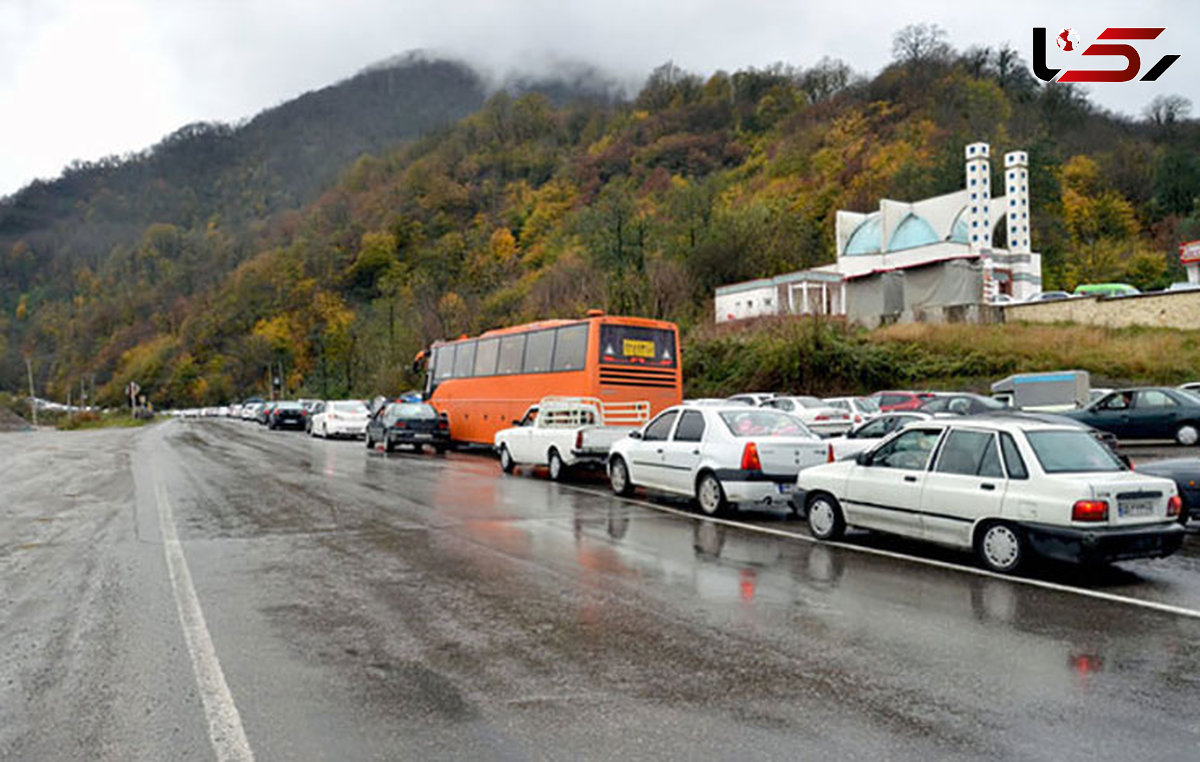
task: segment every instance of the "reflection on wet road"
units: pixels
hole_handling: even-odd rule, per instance
[[[255,755],[265,758],[584,758],[705,757],[1068,758],[1143,756],[1192,759],[1198,747],[1200,620],[890,557],[770,535],[611,498],[599,482],[562,486],[528,474],[504,477],[487,457],[372,453],[355,442],[325,442],[230,421],[184,421],[137,432],[98,432],[56,467],[86,471],[74,480],[5,469],[1,594],[15,613],[0,625],[15,654],[0,665],[1,720],[0,755],[81,758],[94,734],[114,758],[205,757],[211,753],[157,547],[143,489],[151,469],[163,481],[217,655]],[[1168,560],[1124,564],[1097,577],[1071,569],[1043,570],[1057,583],[1193,608],[1200,607],[1197,540],[1190,537],[1183,553]],[[0,454],[19,465],[54,457],[72,435],[38,434],[0,440]],[[43,649],[34,632],[62,632],[77,642],[121,624],[134,633],[99,649]],[[851,543],[958,564],[971,563],[962,556],[863,535]],[[54,495],[108,457],[87,507]],[[56,552],[23,547],[44,537],[49,504],[67,527]],[[801,524],[780,511],[742,515],[752,525],[803,534]],[[127,681],[142,687],[108,688],[156,711],[145,717],[117,701],[89,701],[100,689]],[[51,577],[77,605],[38,607],[45,593],[35,580]],[[39,727],[38,712],[59,709],[84,717],[49,734]],[[82,595],[86,578],[110,594]],[[46,679],[66,664],[71,676]]]

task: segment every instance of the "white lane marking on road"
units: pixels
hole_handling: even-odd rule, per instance
[[[195,591],[185,556],[175,528],[172,509],[163,484],[155,479],[154,486],[160,527],[169,576],[182,628],[208,725],[208,733],[218,762],[252,762],[254,757],[222,670]]]
[[[566,488],[598,497],[612,498],[660,512],[737,528],[753,532],[799,540],[810,543],[845,549],[851,551],[967,573],[1033,587],[1143,608],[1188,618],[1200,619],[1200,611],[1168,604],[1030,578],[1005,575],[984,569],[880,549],[840,542],[821,541],[808,535],[784,530],[702,515],[637,499],[623,498],[607,493],[561,483],[559,488]]]

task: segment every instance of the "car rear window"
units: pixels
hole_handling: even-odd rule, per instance
[[[788,436],[816,438],[803,422],[791,415],[770,409],[757,408],[744,410],[720,412],[720,417],[734,437]]]
[[[437,418],[437,414],[433,407],[427,404],[413,403],[398,403],[390,406],[389,415],[395,418],[418,419],[433,419]]]
[[[280,402],[275,405],[275,410],[295,410],[302,409],[302,405],[297,402]]]
[[[874,399],[867,397],[856,398],[856,403],[863,412],[870,414],[879,413],[880,409],[878,403]]]
[[[1124,466],[1108,448],[1099,443],[1086,431],[1035,431],[1026,433],[1026,437],[1045,473],[1108,472],[1125,470]]]
[[[366,414],[368,410],[365,404],[361,402],[335,402],[331,404],[332,410],[341,413],[355,413]]]

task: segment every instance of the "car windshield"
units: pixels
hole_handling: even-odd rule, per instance
[[[821,400],[817,398],[809,396],[794,397],[796,402],[806,408],[815,408],[828,407],[828,405]]]
[[[331,405],[332,410],[339,413],[356,414],[367,414],[368,410],[365,404],[360,401],[345,401],[341,402],[336,402]]]
[[[419,403],[399,403],[391,406],[391,415],[398,418],[415,419],[425,420],[437,418],[437,414],[433,407],[427,404]]]
[[[1026,437],[1045,472],[1049,474],[1060,473],[1093,472],[1108,472],[1124,470],[1124,466],[1108,448],[1099,443],[1085,431],[1037,431],[1026,433]]]
[[[721,418],[731,433],[736,437],[763,436],[787,436],[816,438],[814,434],[799,419],[782,412],[766,409],[753,409],[744,411],[729,411],[720,413]]]
[[[867,397],[859,397],[855,399],[858,406],[864,413],[872,414],[879,413],[880,409],[876,399]]]

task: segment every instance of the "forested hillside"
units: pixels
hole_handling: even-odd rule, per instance
[[[497,92],[459,122],[403,146],[358,157],[325,130],[345,101],[329,94],[280,123],[307,137],[258,162],[237,160],[230,171],[192,151],[168,173],[150,171],[177,143],[197,147],[242,139],[237,131],[203,128],[176,135],[135,160],[69,171],[62,181],[79,192],[43,198],[54,184],[34,186],[0,206],[0,277],[4,295],[2,385],[17,387],[25,353],[35,358],[40,378],[58,388],[92,372],[110,400],[129,378],[151,391],[158,404],[211,404],[265,389],[267,364],[283,362],[290,390],[332,395],[393,390],[413,383],[408,370],[413,353],[433,339],[534,318],[580,315],[589,307],[675,319],[688,328],[707,318],[713,286],[832,261],[834,210],[874,208],[879,197],[914,199],[958,189],[962,181],[962,145],[977,140],[1030,151],[1034,249],[1044,253],[1047,287],[1118,278],[1146,287],[1170,282],[1177,242],[1200,236],[1200,133],[1181,99],[1159,100],[1142,120],[1127,120],[1102,113],[1071,85],[1040,85],[1011,49],[952,51],[935,35],[906,29],[893,64],[869,81],[833,60],[804,69],[785,66],[699,76],[663,65],[630,102]],[[425,62],[458,87],[453,97],[438,89],[431,106],[414,87],[397,113],[432,115],[411,121],[413,132],[481,99],[461,67]],[[300,169],[311,154],[324,160]]]

